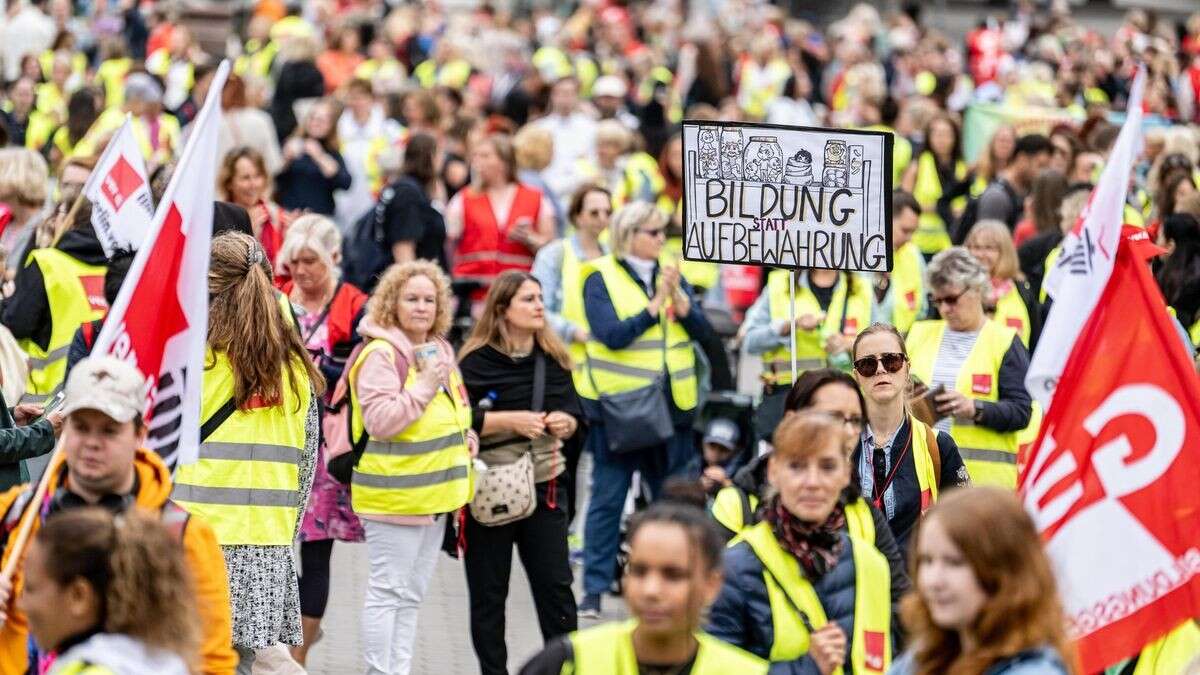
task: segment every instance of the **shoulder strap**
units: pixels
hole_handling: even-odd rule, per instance
[[[200,429],[200,442],[202,443],[218,429],[236,410],[236,403],[232,395],[214,414],[204,421]]]
[[[541,412],[543,408],[546,381],[545,370],[545,355],[535,346],[535,359],[533,389],[531,408],[532,412]]]
[[[307,333],[302,333],[302,343],[306,345],[322,324],[324,324],[327,320],[334,302],[336,300],[344,282],[342,280],[338,280],[333,293],[329,301],[325,305],[322,312]],[[299,326],[298,320],[296,325]]]
[[[937,442],[937,433],[930,425],[925,425],[925,430],[927,443],[930,459],[933,465],[935,482],[940,483],[941,479],[941,464],[940,449]]]
[[[190,513],[171,500],[169,498],[163,505],[160,512],[160,518],[162,523],[173,536],[178,541],[182,542],[185,535],[187,525],[190,519]]]
[[[753,525],[754,512],[751,507],[749,494],[743,489],[735,487],[736,493],[739,499],[742,515],[742,522],[743,528]]]

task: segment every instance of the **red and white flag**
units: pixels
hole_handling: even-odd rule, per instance
[[[1083,325],[1095,306],[1111,274],[1119,241],[1130,177],[1142,146],[1142,95],[1145,83],[1145,71],[1140,67],[1131,88],[1126,119],[1096,187],[1072,232],[1068,233],[1061,244],[1062,252],[1054,267],[1047,272],[1044,284],[1049,295],[1054,301],[1029,366],[1025,382],[1030,395],[1045,409],[1049,407],[1056,385]]]
[[[1056,395],[1019,479],[1023,498],[1042,536],[1056,572],[1072,638],[1077,641],[1084,673],[1098,672],[1134,654],[1187,619],[1200,616],[1200,491],[1200,381],[1146,262],[1144,232],[1121,239],[1110,278],[1065,365]]]
[[[147,445],[162,455],[168,466],[195,461],[198,451],[201,380],[207,331],[208,299],[207,273],[209,269],[218,139],[222,118],[220,95],[229,71],[228,61],[221,64],[209,90],[209,94],[156,212],[152,226],[134,261],[93,349],[93,353],[111,353],[135,365],[153,384],[145,415],[150,427]]]
[[[141,246],[150,228],[154,211],[148,176],[143,156],[134,137],[129,116],[109,142],[84,186],[83,194],[92,204],[91,221],[106,255],[111,257],[117,249],[135,250]]]

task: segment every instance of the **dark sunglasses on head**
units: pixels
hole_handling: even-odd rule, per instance
[[[889,373],[897,373],[908,359],[903,353],[883,353],[881,354],[868,356],[855,360],[853,364],[856,371],[863,377],[872,377],[878,373],[878,364],[882,364],[885,371]]]

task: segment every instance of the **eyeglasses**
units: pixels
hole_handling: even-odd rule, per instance
[[[863,377],[871,377],[878,374],[878,365],[882,364],[884,370],[888,373],[896,373],[903,367],[908,358],[902,353],[884,353],[876,355],[871,355],[855,360],[853,364],[856,371]]]
[[[666,230],[665,228],[658,228],[654,229],[638,229],[639,232],[648,236],[653,237],[665,236]]]
[[[955,295],[950,295],[938,297],[930,295],[930,301],[935,307],[945,304],[952,305],[956,305],[962,296],[966,294],[967,290],[965,290]]]
[[[858,416],[847,416],[841,413],[835,412],[825,412],[833,419],[841,422],[845,425],[857,429],[861,429],[864,423],[863,418]]]

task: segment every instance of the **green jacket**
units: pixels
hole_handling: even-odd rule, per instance
[[[52,426],[48,420],[41,420],[30,425],[17,428],[10,409],[0,393],[0,491],[28,481],[28,476],[22,461],[34,458],[50,452],[56,443]]]

